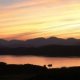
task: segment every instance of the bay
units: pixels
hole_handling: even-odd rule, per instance
[[[19,56],[5,55],[0,55],[0,62],[4,62],[8,64],[31,64],[44,66],[45,65],[52,64],[54,68],[57,67],[67,67],[76,66],[80,66],[80,58],[75,57],[69,58],[71,57],[48,57],[34,56]]]

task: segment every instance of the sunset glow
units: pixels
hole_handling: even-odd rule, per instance
[[[76,38],[80,38],[80,0],[0,0],[0,38],[5,39],[22,39],[22,40],[34,38],[41,37],[48,37],[53,36],[63,38],[72,38],[70,37]]]

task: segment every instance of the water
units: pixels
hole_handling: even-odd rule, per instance
[[[0,58],[0,62],[5,62],[9,64],[25,64],[29,63],[30,64],[34,64],[44,66],[42,65],[52,64],[54,68],[55,67],[65,67],[76,66],[80,66],[80,58],[67,58],[63,57],[65,58],[61,57],[45,57],[31,56],[17,56],[5,55],[1,55]]]

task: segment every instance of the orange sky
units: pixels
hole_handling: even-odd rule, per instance
[[[52,36],[64,38],[68,38],[72,37],[76,38],[80,38],[80,0],[0,0],[0,38],[7,39],[24,39],[22,40],[29,39],[39,37],[48,37]]]

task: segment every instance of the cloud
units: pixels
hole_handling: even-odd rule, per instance
[[[20,2],[25,1],[29,1],[27,0],[0,0],[0,5],[8,5]]]
[[[13,36],[12,38],[16,38],[16,34],[15,36],[16,33],[18,38],[19,37],[23,37],[23,34],[25,34],[25,32],[30,32],[28,31],[32,32],[37,31],[40,33],[36,33],[33,35],[29,35],[31,39],[32,38],[36,36],[37,37],[45,37],[55,35],[53,36],[60,34],[71,32],[79,30],[80,32],[79,25],[80,27],[79,21],[80,23],[80,16],[79,18],[80,12],[80,7],[79,0],[0,0],[0,7],[1,5],[0,10],[1,8],[0,13],[0,33],[6,37],[8,37],[9,35],[9,37]],[[70,37],[73,36],[68,34],[69,38]],[[20,35],[17,34],[21,33]],[[14,37],[13,35],[11,34],[14,34]],[[66,37],[66,36],[67,35],[63,36]],[[60,37],[62,36],[61,34]]]
[[[13,39],[19,38],[25,36],[29,36],[37,33],[39,32],[22,32],[24,33],[14,34],[13,35],[6,38],[6,39],[10,39],[15,38]]]

